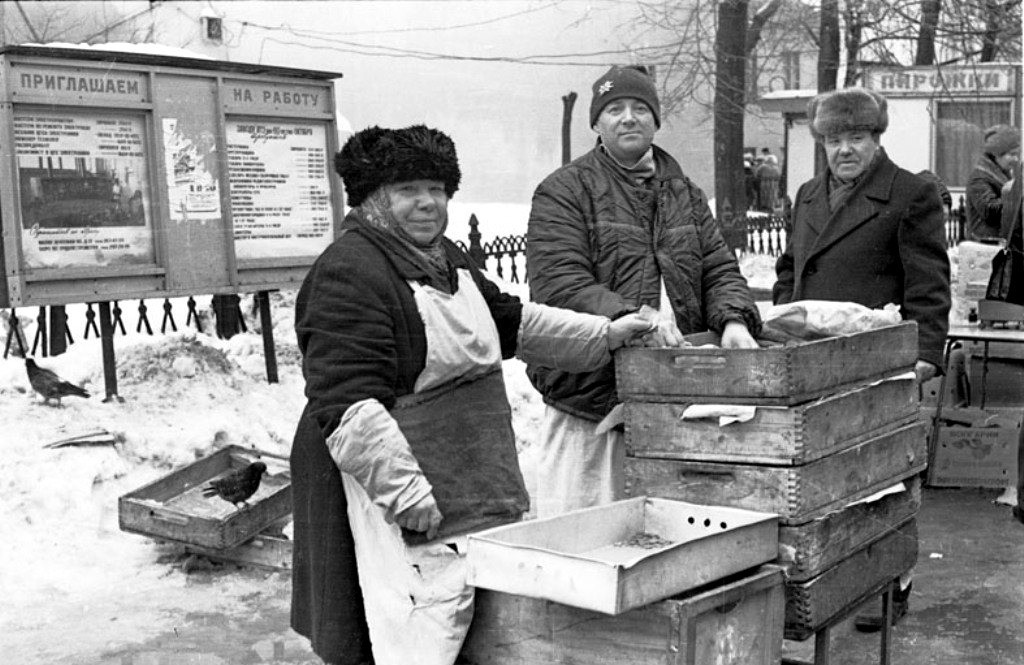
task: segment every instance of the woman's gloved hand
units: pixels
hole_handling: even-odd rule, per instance
[[[760,347],[756,340],[752,337],[745,324],[736,320],[731,320],[726,322],[721,335],[721,347],[726,349],[730,348],[737,349],[756,349]]]
[[[665,315],[650,306],[643,305],[637,313],[638,316],[651,323],[651,328],[647,333],[636,339],[630,344],[633,346],[658,347],[681,347],[684,342],[683,337],[676,324],[673,315]]]
[[[657,329],[657,323],[644,318],[640,313],[632,313],[620,317],[610,322],[607,334],[608,346],[609,350],[613,351],[632,341],[652,332]]]
[[[395,516],[395,521],[399,526],[412,531],[425,532],[428,540],[432,540],[436,535],[443,518],[432,493],[428,493],[416,503]]]

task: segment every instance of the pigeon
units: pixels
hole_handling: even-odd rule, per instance
[[[61,399],[65,396],[77,396],[85,398],[91,397],[89,393],[81,387],[66,381],[52,371],[38,366],[32,358],[25,357],[25,363],[29,381],[33,389],[44,398],[44,404],[48,404],[51,399],[56,399],[57,406],[61,406]]]
[[[212,480],[202,491],[203,496],[209,498],[217,496],[233,504],[238,508],[238,503],[248,508],[247,500],[256,492],[260,484],[262,476],[267,470],[266,463],[256,461],[241,469],[234,470],[220,478]]]

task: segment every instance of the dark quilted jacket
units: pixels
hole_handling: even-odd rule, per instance
[[[614,318],[645,305],[659,307],[661,275],[664,279],[680,331],[685,334],[710,330],[720,331],[728,320],[742,320],[755,335],[761,322],[746,283],[713,218],[704,193],[683,174],[676,160],[655,146],[656,172],[651,188],[636,185],[599,147],[549,175],[534,193],[527,237],[527,265],[532,299],[540,303]],[[578,416],[598,421],[617,403],[613,362],[594,372],[578,374],[529,365],[528,375],[547,403]]]

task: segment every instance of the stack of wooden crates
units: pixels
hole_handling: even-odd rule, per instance
[[[785,637],[801,641],[830,625],[914,566],[917,555],[916,515],[920,504],[920,472],[926,467],[926,427],[919,421],[918,389],[909,374],[917,360],[916,324],[909,322],[865,332],[754,350],[713,348],[627,349],[617,355],[618,392],[625,406],[627,493],[777,513],[780,517],[780,563],[787,568]],[[683,413],[689,404],[756,405],[752,420],[721,425],[717,419],[683,420]],[[873,496],[903,481],[903,489],[878,498]],[[718,341],[711,336],[691,336],[694,345]]]

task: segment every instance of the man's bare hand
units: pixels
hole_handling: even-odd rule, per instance
[[[915,367],[915,377],[918,383],[922,384],[933,378],[937,375],[937,368],[933,363],[923,360],[917,360]]]
[[[427,540],[432,540],[436,535],[442,521],[443,517],[431,492],[425,496],[416,503],[395,516],[395,522],[400,526],[411,531],[426,532]]]
[[[731,320],[726,323],[721,336],[721,347],[735,349],[755,349],[760,348],[758,343],[751,335],[745,324],[739,321]]]

